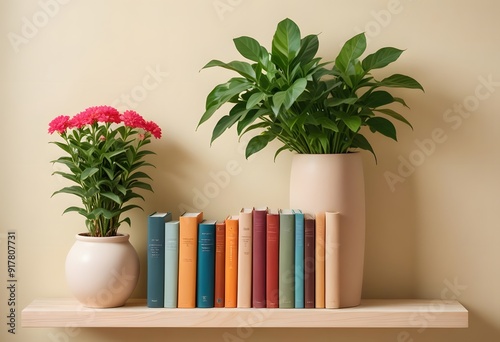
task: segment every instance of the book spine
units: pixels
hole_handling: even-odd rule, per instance
[[[237,284],[237,307],[242,308],[250,308],[252,302],[251,298],[252,282],[252,208],[243,208],[239,213],[238,236],[238,261]]]
[[[164,307],[169,308],[177,308],[177,295],[178,275],[179,231],[179,221],[171,221],[165,223],[165,267],[164,290]]]
[[[171,213],[156,213],[148,216],[148,235],[147,258],[147,267],[148,271],[147,278],[147,306],[153,308],[159,308],[164,307],[164,282],[165,260],[165,222],[171,221]]]
[[[264,209],[255,209],[253,213],[253,250],[252,257],[253,261],[252,270],[252,307],[257,308],[266,308],[266,224],[267,208]]]
[[[225,307],[232,308],[236,308],[237,304],[237,278],[238,268],[237,270],[238,262],[238,216],[233,216],[230,218],[226,219],[226,252],[225,258],[226,262],[225,277]]]
[[[178,294],[178,308],[194,308],[196,305],[196,275],[197,253],[197,238],[198,224],[202,221],[202,216],[196,216],[190,212],[191,215],[184,214],[180,216],[179,249],[179,271]]]
[[[307,215],[304,219],[304,308],[315,308],[315,218]]]
[[[332,309],[340,308],[340,281],[339,277],[340,239],[340,214],[336,212],[326,212],[325,215],[325,308]]]
[[[275,212],[270,212],[267,216],[266,246],[266,308],[279,308],[279,232],[279,214]]]
[[[315,223],[316,223],[315,242],[315,308],[325,308],[325,240],[325,212],[320,212],[316,214],[316,218]]]
[[[196,283],[196,307],[203,308],[207,308],[214,307],[214,293],[215,259],[215,221],[204,221],[199,224],[198,233],[198,257]]]
[[[294,284],[295,280],[294,271],[294,251],[295,245],[294,241],[295,229],[294,230],[295,220],[293,212],[287,210],[287,211],[280,211],[279,248],[279,308],[294,308],[295,304],[294,301],[295,297]]]
[[[225,305],[225,264],[225,240],[226,238],[225,233],[226,227],[224,221],[216,221],[216,230],[215,253],[215,292],[214,307],[224,307]]]
[[[299,210],[294,210],[295,218],[295,282],[295,308],[304,308],[304,214]]]

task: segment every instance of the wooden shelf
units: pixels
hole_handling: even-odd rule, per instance
[[[210,328],[266,327],[341,328],[418,328],[424,325],[428,328],[468,328],[468,311],[457,301],[405,299],[364,299],[359,307],[336,309],[231,309],[227,308],[193,309],[155,309],[146,307],[145,299],[131,299],[125,306],[117,308],[101,309],[86,308],[73,299],[39,299],[35,300],[22,311],[22,327],[143,327]]]

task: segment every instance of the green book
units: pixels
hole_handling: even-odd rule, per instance
[[[279,231],[279,308],[295,308],[295,268],[294,264],[295,238],[295,216],[293,210],[289,209],[281,209],[279,213],[279,222],[280,226]]]

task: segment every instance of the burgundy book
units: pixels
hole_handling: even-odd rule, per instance
[[[304,253],[304,294],[305,308],[315,308],[315,218],[310,215],[305,215],[304,225],[304,244],[305,248]]]
[[[266,308],[279,308],[279,212],[276,210],[269,210],[266,219],[267,219],[266,244]]]
[[[215,271],[214,302],[214,307],[225,307],[225,244],[225,221],[216,221],[215,252]]]
[[[252,307],[257,308],[266,308],[266,236],[267,208],[255,208],[253,212],[253,250],[252,257],[253,255],[252,276]]]

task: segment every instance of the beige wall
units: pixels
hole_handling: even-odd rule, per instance
[[[407,50],[390,71],[411,74],[423,84],[427,92],[401,91],[412,110],[403,112],[414,125],[414,130],[398,125],[399,143],[374,136],[372,141],[378,155],[378,164],[366,153],[367,233],[364,297],[375,298],[458,298],[470,311],[470,329],[425,329],[425,320],[421,329],[310,329],[254,329],[242,339],[269,341],[277,339],[296,341],[307,339],[322,341],[497,341],[500,337],[500,247],[500,181],[499,126],[500,86],[499,3],[488,0],[466,1],[357,0],[335,1],[200,0],[196,1],[128,0],[1,0],[0,5],[0,111],[2,116],[0,187],[3,191],[0,224],[0,341],[126,341],[149,340],[194,340],[221,341],[226,331],[237,336],[236,329],[88,329],[66,332],[62,329],[22,329],[19,321],[15,337],[6,332],[6,231],[16,229],[18,238],[18,312],[37,297],[70,296],[63,275],[64,260],[75,234],[83,230],[79,215],[60,215],[73,198],[49,195],[65,183],[50,173],[54,170],[49,161],[60,155],[47,132],[47,123],[58,114],[73,114],[91,105],[106,104],[127,105],[122,99],[129,95],[137,111],[162,126],[165,137],[155,143],[154,194],[146,194],[145,211],[132,213],[133,228],[123,227],[141,256],[141,267],[145,269],[146,212],[170,209],[177,216],[182,206],[202,209],[207,217],[220,219],[246,205],[287,206],[290,155],[284,153],[273,163],[273,148],[245,161],[233,131],[208,146],[213,121],[194,132],[208,91],[231,74],[218,69],[199,71],[209,59],[216,58],[228,61],[238,57],[230,39],[242,35],[254,36],[268,47],[277,22],[287,16],[296,21],[304,34],[320,33],[320,54],[329,60],[335,56],[341,43],[362,29],[367,31],[370,52],[388,44]],[[227,184],[209,190],[213,175],[229,167],[237,167]],[[133,297],[146,297],[145,271]],[[154,71],[157,83],[144,92],[141,84]],[[195,196],[205,192],[210,198]]]

